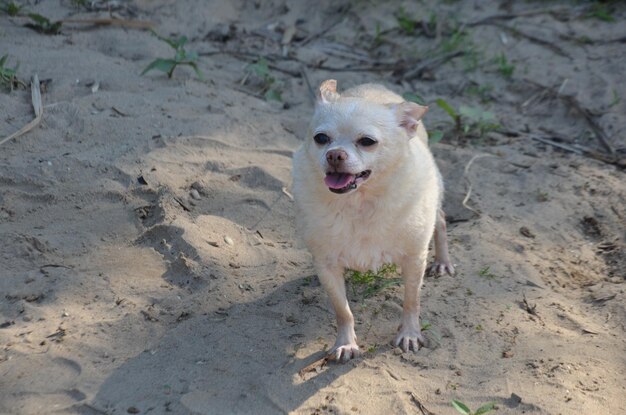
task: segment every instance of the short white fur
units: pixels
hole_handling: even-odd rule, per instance
[[[323,82],[307,138],[293,158],[293,192],[298,208],[297,220],[299,229],[314,259],[318,275],[332,302],[337,318],[338,338],[330,354],[338,360],[347,360],[359,354],[353,319],[347,300],[343,275],[346,268],[363,271],[379,269],[385,262],[400,265],[405,283],[405,294],[402,321],[395,343],[405,350],[417,350],[423,341],[419,323],[419,295],[426,265],[428,246],[437,222],[436,243],[436,267],[439,272],[454,272],[447,251],[444,214],[440,210],[443,191],[442,180],[427,144],[427,135],[420,118],[428,109],[408,102],[380,85],[365,84],[337,94],[335,80]],[[338,167],[329,165],[327,154],[332,150],[345,152],[347,159],[341,164],[340,171],[355,174],[371,169],[370,176],[355,189],[343,194],[332,193],[323,180],[327,172]],[[319,132],[331,138],[328,144],[320,145],[312,139]],[[374,146],[361,146],[357,140],[366,136],[376,141]]]

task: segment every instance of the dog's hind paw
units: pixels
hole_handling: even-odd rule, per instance
[[[329,352],[328,357],[332,360],[344,363],[350,360],[359,356],[360,352],[358,345],[354,343],[344,345],[336,346]]]
[[[453,264],[449,261],[435,261],[430,268],[430,273],[434,273],[437,275],[442,276],[446,273],[452,276],[455,274],[455,268]]]
[[[406,329],[408,330],[401,329],[394,342],[395,346],[399,347],[405,352],[412,350],[415,352],[419,351],[420,345],[425,345],[425,341],[420,331]]]

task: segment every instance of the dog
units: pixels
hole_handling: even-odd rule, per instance
[[[315,110],[305,142],[293,155],[293,195],[296,202],[298,227],[312,256],[319,279],[330,299],[336,315],[337,339],[329,354],[329,358],[344,362],[359,355],[353,315],[347,301],[344,274],[346,269],[362,271],[375,270],[388,263],[399,265],[404,281],[404,300],[401,322],[394,343],[405,351],[417,351],[424,342],[419,323],[420,292],[426,267],[429,244],[434,232],[435,242],[435,261],[433,265],[436,272],[454,274],[454,268],[448,253],[445,219],[442,209],[443,181],[428,146],[427,133],[421,120],[428,108],[406,100],[379,84],[363,84],[338,94],[336,80],[328,80],[321,83]]]

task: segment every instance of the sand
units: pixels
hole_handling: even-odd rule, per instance
[[[188,67],[177,68],[171,80],[162,72],[139,73],[155,58],[172,56],[172,49],[142,29],[65,23],[59,35],[43,35],[23,26],[28,18],[0,15],[0,54],[9,53],[9,67],[19,62],[18,77],[27,83],[36,73],[43,82],[44,115],[40,126],[0,147],[0,414],[74,413],[79,414],[172,413],[187,414],[455,414],[451,401],[456,398],[473,408],[495,401],[498,414],[614,414],[626,412],[626,244],[626,158],[625,7],[613,4],[615,23],[585,17],[592,5],[582,2],[339,2],[216,2],[180,1],[89,2],[80,8],[67,1],[27,2],[26,8],[55,20],[110,17],[153,22],[161,36],[188,36],[187,49],[198,52],[203,81]],[[458,269],[457,276],[426,277],[422,300],[422,318],[428,345],[417,353],[404,353],[391,346],[401,312],[402,286],[391,286],[366,297],[359,286],[348,287],[363,356],[344,365],[332,364],[301,375],[299,371],[322,357],[335,338],[333,312],[294,226],[295,206],[289,195],[292,153],[306,138],[306,127],[313,107],[307,79],[314,87],[327,78],[337,78],[340,90],[363,82],[380,82],[399,93],[416,92],[431,105],[426,126],[447,134],[432,147],[445,179],[451,255]],[[434,103],[436,98],[493,112],[501,128],[479,136],[456,134],[447,114]],[[28,86],[0,93],[0,139],[34,119]],[[418,25],[412,35],[399,30],[396,17],[403,4],[406,15],[429,22],[433,12],[440,24]],[[268,56],[270,82],[248,68],[260,56]],[[454,20],[466,23],[467,36],[456,46],[449,43]],[[282,101],[264,100],[264,86],[281,91]],[[430,60],[444,47],[450,60]],[[574,152],[537,140],[559,142]],[[504,63],[515,65],[509,78]]]

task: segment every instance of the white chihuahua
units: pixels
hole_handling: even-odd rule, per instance
[[[440,273],[455,273],[448,255],[445,220],[441,207],[443,188],[442,180],[427,144],[427,134],[421,120],[429,108],[407,101],[380,85],[364,84],[338,94],[335,79],[321,83],[319,97],[306,141],[293,157],[293,191],[298,209],[298,224],[314,260],[320,281],[329,295],[336,314],[338,334],[336,342],[328,355],[339,361],[346,361],[359,354],[353,318],[346,296],[344,273],[346,269],[362,271],[379,269],[385,263],[394,263],[400,266],[405,285],[403,314],[395,345],[406,351],[417,351],[423,342],[419,320],[421,287],[426,265],[428,246],[434,231],[435,235],[435,269]]]

